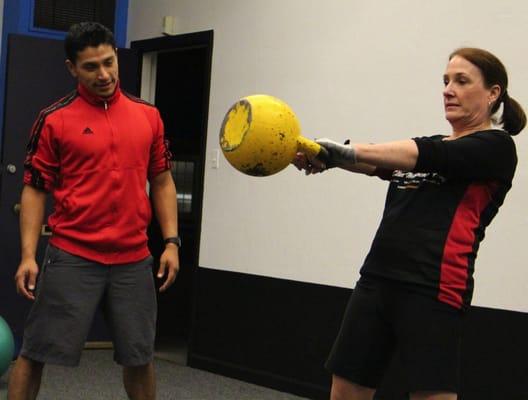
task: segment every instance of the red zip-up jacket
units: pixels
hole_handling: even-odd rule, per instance
[[[146,191],[146,182],[169,168],[170,155],[165,141],[163,124],[158,111],[154,106],[127,94],[118,87],[112,97],[104,99],[92,96],[83,85],[78,85],[77,90],[42,111],[34,124],[27,150],[25,165],[24,184],[53,193],[54,211],[49,217],[48,224],[52,231],[50,244],[70,253],[105,264],[120,264],[138,261],[148,256],[146,229],[151,217],[150,203]]]

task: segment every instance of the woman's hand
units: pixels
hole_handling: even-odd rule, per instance
[[[316,158],[311,159],[305,154],[301,152],[298,152],[292,162],[298,170],[304,170],[306,175],[314,174],[323,172],[327,169],[325,164],[321,161]]]

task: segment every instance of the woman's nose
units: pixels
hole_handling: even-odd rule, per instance
[[[451,97],[454,96],[454,93],[450,84],[446,84],[443,91],[443,95],[447,97]]]

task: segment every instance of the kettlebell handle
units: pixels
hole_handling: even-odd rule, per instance
[[[330,157],[328,150],[316,142],[312,140],[308,139],[303,136],[299,136],[297,139],[298,145],[298,150],[308,155],[309,157],[316,158],[326,164],[328,164]]]

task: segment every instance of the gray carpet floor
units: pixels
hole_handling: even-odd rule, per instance
[[[179,363],[156,357],[155,362],[158,400],[300,400],[304,398],[281,392],[184,366]],[[71,368],[47,365],[44,371],[42,384],[38,400],[114,400],[127,399],[121,380],[121,368],[112,361],[112,350],[85,350],[79,368]],[[8,370],[0,379],[0,399],[6,399]]]

